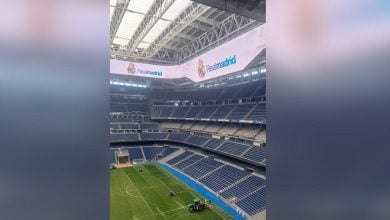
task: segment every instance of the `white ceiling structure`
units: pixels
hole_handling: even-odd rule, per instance
[[[231,39],[244,32],[262,24],[254,20],[227,12],[188,0],[110,0],[110,22],[111,58],[123,60],[157,64],[175,64],[182,63],[226,41]]]

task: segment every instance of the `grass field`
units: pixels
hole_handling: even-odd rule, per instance
[[[187,204],[191,203],[194,198],[202,199],[202,197],[194,191],[170,174],[158,165],[150,164],[146,165],[141,165],[134,167],[112,170],[110,173],[110,220],[160,220],[164,219],[175,220],[212,220],[233,219],[216,207],[199,212],[191,213],[186,210]],[[176,192],[176,197],[169,199],[166,194],[170,191]],[[143,169],[143,173],[138,171],[139,167]]]

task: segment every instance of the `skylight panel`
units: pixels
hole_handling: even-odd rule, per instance
[[[146,14],[148,10],[149,10],[151,6],[154,2],[154,0],[131,0],[128,6],[128,10],[130,10]]]
[[[138,46],[138,48],[145,49],[147,49],[150,45],[150,43],[145,42],[141,42]]]
[[[147,35],[146,35],[142,41],[149,43],[153,43],[157,38],[171,23],[172,22],[161,20],[159,20],[152,28]]]
[[[110,6],[115,6],[117,2],[117,0],[110,0]]]
[[[114,11],[115,8],[114,7],[110,7],[110,20],[111,22]]]
[[[128,39],[119,38],[115,37],[113,41],[114,44],[125,45],[127,45],[129,41]]]
[[[173,20],[185,10],[192,2],[193,1],[187,0],[176,0],[163,15],[162,18],[170,20]]]
[[[145,15],[142,15],[134,13],[126,12],[122,19],[121,23],[117,31],[116,36],[124,38],[131,38],[138,26],[142,20],[144,16]]]

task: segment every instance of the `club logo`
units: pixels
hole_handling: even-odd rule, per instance
[[[203,60],[199,59],[198,62],[198,74],[200,78],[204,78],[206,73],[205,64],[204,66]]]
[[[130,74],[135,74],[136,73],[136,69],[134,64],[133,63],[129,63],[129,64],[127,68],[127,72]]]

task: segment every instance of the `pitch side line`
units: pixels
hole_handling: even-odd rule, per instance
[[[153,215],[155,215],[155,214],[152,210],[151,208],[146,201],[142,195],[139,191],[135,184],[133,183],[129,176],[123,171],[121,172],[124,172],[124,173],[130,182],[134,187],[141,198],[147,206]]]

